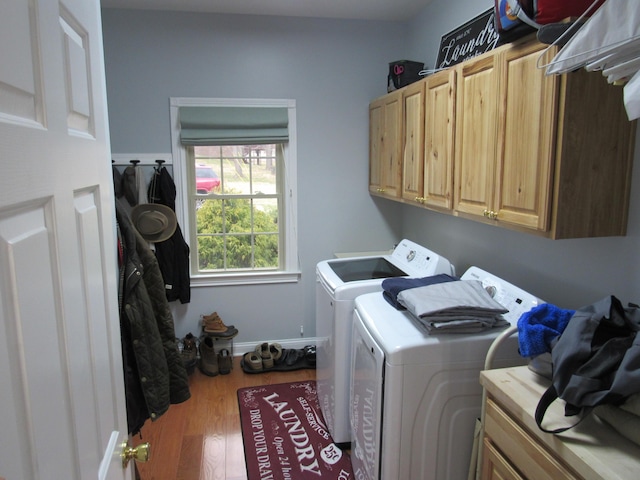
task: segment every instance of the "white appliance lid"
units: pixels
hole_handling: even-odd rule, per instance
[[[352,274],[352,278],[346,281],[340,278],[332,266],[336,265],[349,271],[348,264],[363,264],[367,258],[369,263],[376,264],[375,259],[382,259],[403,272],[408,276],[416,278],[443,273],[455,275],[455,267],[445,258],[430,250],[407,239],[403,239],[395,248],[391,254],[387,255],[367,257],[356,257],[325,260],[318,263],[316,269],[318,275],[331,292],[335,292],[342,287],[354,288],[361,282],[380,284],[384,278],[390,278],[399,274],[390,272],[389,276],[385,276],[379,271],[372,271],[368,278],[363,272],[356,272]]]

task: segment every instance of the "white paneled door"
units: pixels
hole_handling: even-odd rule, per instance
[[[123,470],[119,457],[127,433],[117,299],[117,255],[99,0],[1,0],[0,5],[0,447],[0,477],[9,480],[46,479],[131,479],[131,467]]]

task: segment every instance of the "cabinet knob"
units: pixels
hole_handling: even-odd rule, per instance
[[[483,216],[487,218],[495,220],[498,216],[498,213],[496,212],[485,209],[483,212]]]

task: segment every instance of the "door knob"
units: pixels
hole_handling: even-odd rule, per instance
[[[140,444],[135,447],[131,447],[128,441],[122,444],[122,450],[121,454],[123,469],[127,468],[128,464],[131,459],[142,463],[147,462],[150,456],[150,443],[144,443]]]

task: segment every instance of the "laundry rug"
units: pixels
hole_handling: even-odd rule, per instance
[[[306,381],[238,389],[238,397],[248,480],[277,480],[290,479],[295,480],[318,479],[327,480],[332,479],[345,480],[353,478],[350,456],[335,445],[324,423],[317,399],[316,381]]]

